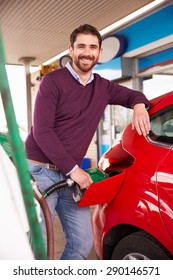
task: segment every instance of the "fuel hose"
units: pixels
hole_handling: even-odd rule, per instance
[[[34,196],[36,200],[37,200],[40,205],[41,209],[42,209],[45,220],[46,229],[47,235],[47,256],[49,260],[54,260],[54,230],[51,215],[47,202],[43,195],[38,188],[38,187],[35,181],[33,182],[32,180],[32,185],[34,193]]]
[[[52,185],[43,192],[43,197],[46,198],[52,193],[58,189],[60,189],[68,186],[69,187],[74,186],[75,182],[69,178],[68,179],[61,181]]]

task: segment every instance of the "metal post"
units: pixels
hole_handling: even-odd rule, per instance
[[[132,87],[134,90],[143,91],[143,79],[139,77],[137,77],[138,69],[138,59],[133,59],[132,62]]]
[[[19,60],[19,62],[22,62],[24,66],[25,70],[26,82],[26,86],[27,102],[27,130],[28,132],[32,124],[32,105],[31,88],[31,81],[30,66],[31,62],[36,59],[33,57],[21,57]]]

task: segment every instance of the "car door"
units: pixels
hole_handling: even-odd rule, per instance
[[[161,162],[159,163],[156,174],[156,178],[158,191],[159,203],[160,213],[162,217],[164,223],[172,238],[173,238],[173,147],[171,147],[167,154]]]

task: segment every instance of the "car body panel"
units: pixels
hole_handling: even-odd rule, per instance
[[[150,105],[149,114],[151,115],[156,112],[157,112],[162,109],[166,107],[171,104],[172,104],[172,97],[173,93],[172,91],[168,93],[166,93],[164,94],[155,98],[150,101]]]
[[[159,197],[157,195],[157,182],[152,178],[153,171],[147,173],[145,169],[146,169],[148,163],[146,161],[143,167],[142,176],[139,177],[135,175],[141,171],[133,166],[128,168],[132,170],[127,174],[120,191],[114,200],[110,203],[106,205],[100,206],[99,211],[98,208],[93,218],[93,224],[95,239],[95,247],[98,255],[102,258],[103,242],[104,238],[110,229],[120,224],[129,224],[134,226],[149,233],[162,243],[173,254],[173,241],[171,238],[171,229],[173,233],[173,220],[170,221],[170,213],[172,213],[172,209],[169,205],[164,203],[165,199],[160,205]],[[156,153],[151,154],[151,159],[155,162],[161,158],[165,158],[166,150],[165,153],[161,153],[161,155]],[[102,234],[98,233],[97,227],[99,227]],[[165,223],[166,220],[169,225],[169,230]],[[160,212],[160,207],[161,207],[163,213],[161,216]],[[98,242],[102,246],[102,250],[98,245]],[[160,191],[163,192],[162,187]],[[98,217],[97,211],[100,216]],[[164,220],[162,217],[164,214]],[[101,239],[98,241],[98,237]],[[151,166],[153,164],[150,162]],[[133,185],[130,183],[133,182]],[[142,183],[145,182],[145,185]],[[102,222],[98,221],[101,220]]]
[[[110,242],[109,239],[114,238],[114,247],[121,237],[121,233],[117,230],[122,226],[135,231],[141,230],[149,234],[153,237],[173,256],[173,163],[173,105],[173,91],[151,100],[151,106],[149,113],[151,120],[156,116],[165,111],[169,108],[171,115],[170,130],[168,134],[169,141],[166,143],[163,135],[163,140],[155,140],[150,134],[145,137],[137,134],[136,130],[133,130],[131,124],[127,126],[121,135],[121,137],[101,158],[99,162],[99,168],[106,172],[118,172],[110,178],[116,182],[116,177],[120,174],[124,174],[124,176],[116,196],[109,202],[102,204],[96,206],[92,218],[93,222],[94,242],[96,251],[100,259],[104,259],[105,244]],[[100,196],[104,197],[104,190]],[[114,230],[114,235],[109,235]],[[103,181],[102,185],[107,182]],[[130,233],[127,230],[126,234]]]
[[[159,201],[160,212],[163,220],[166,227],[173,239],[173,149],[171,148],[168,152],[167,154],[159,164],[156,173],[154,174],[154,178],[156,177],[158,193]]]
[[[91,185],[85,192],[78,206],[81,207],[90,206],[98,204],[108,203],[109,202],[116,197],[117,194],[120,188],[125,175],[125,173],[124,172],[118,175],[117,175],[115,179],[112,177],[108,178],[103,181],[98,182]]]

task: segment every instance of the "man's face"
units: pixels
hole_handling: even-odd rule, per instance
[[[89,34],[78,34],[78,35],[75,42],[73,48],[71,45],[69,48],[71,58],[72,56],[73,64],[73,68],[78,72],[79,70],[83,72],[90,72],[95,65],[97,63],[102,51],[103,50],[99,48],[99,42],[97,36]]]

